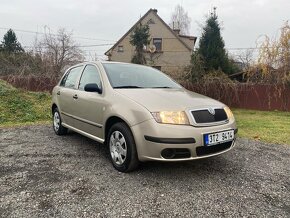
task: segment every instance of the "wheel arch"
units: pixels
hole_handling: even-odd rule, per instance
[[[105,124],[104,133],[104,138],[105,140],[104,145],[106,142],[107,138],[110,128],[116,123],[122,122],[123,123],[127,125],[127,126],[130,130],[132,132],[130,127],[127,122],[123,119],[121,117],[117,116],[116,117],[115,115],[110,117],[106,120]]]
[[[53,115],[53,111],[56,109],[54,108],[58,108],[56,104],[54,102],[51,107],[51,112]]]

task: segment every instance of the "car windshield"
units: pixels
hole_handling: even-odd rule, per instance
[[[181,86],[175,82],[159,70],[150,67],[139,65],[132,64],[114,63],[103,63],[106,72],[110,82],[113,88],[181,88]]]

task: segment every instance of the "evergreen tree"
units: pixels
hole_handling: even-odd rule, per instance
[[[0,51],[2,51],[10,53],[17,53],[24,52],[24,50],[21,45],[18,41],[15,32],[11,29],[9,29],[5,35],[4,35],[2,43],[0,47]]]
[[[142,25],[140,22],[140,24],[136,26],[135,30],[133,32],[130,37],[130,42],[134,47],[135,45],[135,53],[131,61],[132,63],[141,64],[146,64],[145,54],[144,53],[144,49],[143,51],[144,46],[148,45],[150,41],[149,36],[150,38],[149,30],[149,26],[147,25]]]
[[[228,55],[225,49],[225,44],[220,32],[220,25],[218,21],[218,17],[214,11],[206,21],[206,25],[204,26],[202,35],[199,44],[198,54],[201,56],[204,62],[204,67],[206,72],[217,70],[221,70],[227,74],[231,74],[233,70],[233,67],[229,60]]]

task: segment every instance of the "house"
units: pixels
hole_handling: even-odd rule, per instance
[[[191,56],[196,41],[196,37],[192,36],[188,36],[179,34],[180,31],[177,29],[171,29],[158,15],[156,9],[150,9],[147,13],[136,22],[110,49],[105,53],[110,61],[130,62],[135,52],[134,47],[130,43],[130,36],[134,30],[137,25],[141,23],[143,25],[148,24],[149,28],[151,43],[144,48],[147,64],[169,74],[175,78],[177,74],[184,72],[185,68],[190,64]]]

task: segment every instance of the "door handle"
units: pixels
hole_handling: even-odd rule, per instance
[[[57,95],[60,95],[60,91],[59,92],[58,90]]]
[[[73,97],[74,99],[78,99],[78,97],[76,93]]]

